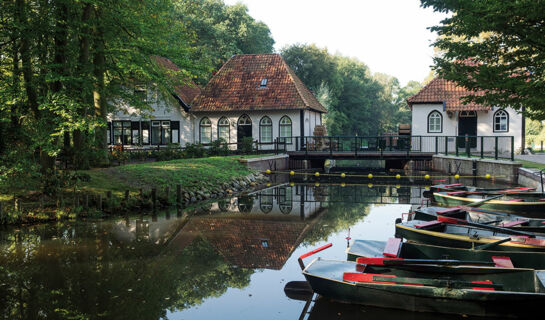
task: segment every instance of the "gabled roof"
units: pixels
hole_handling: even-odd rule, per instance
[[[175,80],[173,88],[175,90],[172,94],[180,103],[187,113],[189,110],[191,101],[200,93],[200,89],[191,79],[187,78],[181,81]],[[168,70],[174,71],[178,76],[181,70],[170,60],[166,58],[157,56],[153,56],[152,58],[159,66],[163,67]]]
[[[449,81],[439,77],[436,77],[415,95],[406,100],[411,108],[413,104],[436,103],[444,104],[446,111],[467,111],[490,110],[490,107],[473,103],[463,104],[461,98],[468,95],[475,93],[459,86],[453,81]],[[482,95],[482,93],[476,93],[477,95]]]
[[[196,112],[203,111],[240,111],[263,110],[279,110],[310,109],[320,112],[326,113],[327,111],[285,62],[279,54],[253,54],[251,55],[237,55],[228,60],[206,86],[192,103],[192,111]],[[266,86],[262,87],[261,83],[266,78]]]

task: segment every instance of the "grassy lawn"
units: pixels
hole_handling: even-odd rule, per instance
[[[148,189],[154,187],[159,190],[169,186],[174,191],[177,184],[181,184],[183,189],[211,189],[234,178],[246,176],[252,172],[238,161],[242,156],[229,156],[227,157],[214,157],[194,159],[183,159],[167,161],[124,165],[102,169],[94,169],[81,172],[89,174],[91,178],[89,182],[81,182],[80,189],[95,192],[103,193],[107,191],[112,191],[117,194],[122,194],[126,189],[135,192],[142,188]],[[244,156],[248,158],[256,156]]]
[[[526,168],[544,169],[545,168],[545,164],[541,163],[534,162],[525,160],[517,159],[514,161],[521,163],[522,163],[523,167]]]

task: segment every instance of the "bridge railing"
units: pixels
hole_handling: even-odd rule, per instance
[[[515,147],[514,142],[514,136],[420,136],[398,135],[385,135],[381,136],[302,136],[287,138],[279,138],[275,143],[276,152],[286,152],[293,151],[304,152],[308,154],[317,153],[324,154],[352,153],[355,155],[372,152],[389,153],[395,152],[418,153],[427,153],[474,157],[514,160]]]

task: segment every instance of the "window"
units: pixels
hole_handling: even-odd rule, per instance
[[[259,133],[260,135],[260,142],[267,143],[271,143],[273,139],[272,136],[272,121],[268,116],[264,116],[260,121]]]
[[[287,116],[283,116],[280,120],[279,124],[280,130],[279,129],[280,134],[279,135],[280,139],[279,140],[280,142],[284,142],[284,141],[289,144],[293,143],[292,142],[291,140],[292,132],[292,123],[291,119]]]
[[[225,142],[229,143],[230,139],[230,124],[229,120],[225,117],[223,117],[219,119],[218,124],[218,139],[222,138]]]
[[[161,122],[159,121],[152,121],[152,135],[151,144],[156,145],[162,144],[161,143]]]
[[[148,121],[143,121],[145,122],[141,122],[142,140],[142,144],[143,144],[147,145],[150,144],[150,122]]]
[[[238,125],[241,126],[248,125],[252,125],[252,122],[248,115],[243,115],[239,118]]]
[[[509,130],[509,117],[508,113],[504,110],[498,110],[498,111],[494,113],[493,122],[494,120],[494,132],[508,132]]]
[[[132,144],[136,145],[140,144],[140,122],[136,121],[133,121],[131,124],[131,130],[132,140]]]
[[[266,88],[268,80],[269,79],[263,78],[265,79],[262,79],[260,84],[260,88]]]
[[[441,133],[442,131],[442,115],[437,111],[432,111],[428,116],[428,133]]]
[[[211,142],[212,138],[212,132],[211,121],[207,118],[206,117],[201,119],[200,124],[200,143],[205,144],[207,144]]]
[[[139,86],[135,86],[134,93],[134,94],[140,101],[145,102],[147,101],[147,92],[146,87],[142,85],[137,85]]]
[[[284,214],[288,214],[292,211],[293,203],[292,192],[293,194],[292,187],[284,187],[278,189],[279,193],[278,198],[279,207],[280,211]]]
[[[180,130],[180,122],[178,121],[172,121],[170,122],[171,136],[172,134],[171,142],[174,143],[179,143]]]
[[[171,134],[170,121],[161,121],[161,144],[167,144],[171,142]]]
[[[114,144],[119,145],[128,145],[132,144],[131,123],[130,121],[114,121],[113,124],[114,140]]]
[[[273,207],[273,189],[268,189],[263,191],[262,191],[260,195],[260,208],[262,212],[266,214],[272,211]]]

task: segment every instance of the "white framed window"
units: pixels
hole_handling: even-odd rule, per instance
[[[428,133],[441,133],[442,131],[442,116],[438,111],[434,110],[428,116]]]
[[[162,144],[161,143],[161,121],[152,121],[151,123],[152,135],[151,144],[156,145]]]
[[[199,133],[200,131],[200,143],[202,144],[206,144],[211,143],[212,139],[212,128],[210,119],[206,117],[201,119],[199,126],[200,128]]]
[[[279,125],[279,132],[280,142],[281,142],[285,141],[288,145],[292,143],[291,136],[292,138],[292,123],[291,119],[287,116],[283,116],[280,120]]]
[[[497,132],[508,132],[509,130],[509,117],[508,113],[504,110],[500,109],[494,113],[493,119],[494,123],[493,126],[494,130],[492,131]]]
[[[228,119],[229,118],[223,117],[219,119],[218,124],[218,138],[222,139],[227,143],[229,143],[230,139],[230,123]]]
[[[272,132],[272,121],[268,116],[264,116],[260,121],[259,131],[260,137],[260,142],[266,143],[270,143],[273,141]]]

